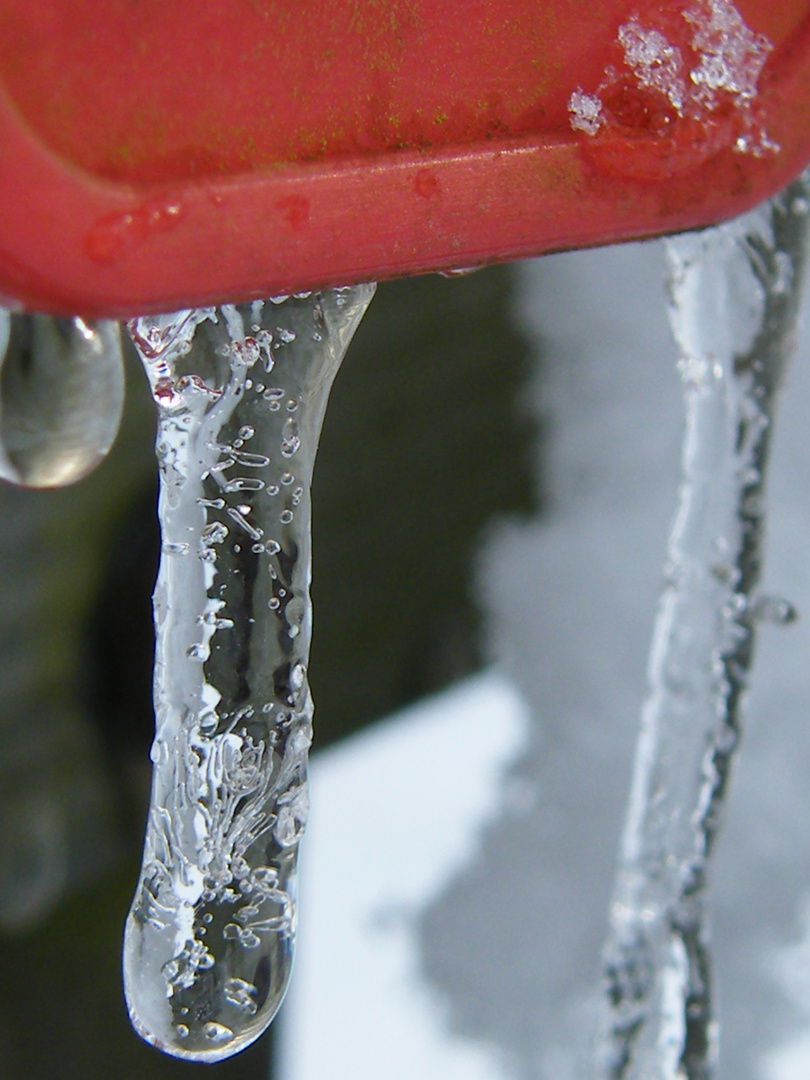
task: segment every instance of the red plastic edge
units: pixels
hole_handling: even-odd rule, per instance
[[[810,32],[805,25],[759,98],[769,134],[783,149],[754,158],[725,147],[695,170],[652,182],[601,170],[588,135],[574,133],[558,140],[493,142],[436,153],[401,152],[329,163],[290,165],[230,178],[140,191],[125,185],[99,181],[67,165],[33,137],[0,89],[0,291],[8,302],[57,313],[118,317],[526,257],[553,251],[616,242],[707,225],[746,210],[787,184],[810,161]],[[617,141],[607,154],[632,161],[636,148]]]

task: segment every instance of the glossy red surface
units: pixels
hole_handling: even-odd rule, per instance
[[[736,8],[752,35],[764,35],[773,44],[758,78],[755,102],[727,95],[709,108],[678,111],[663,91],[630,75],[616,36],[630,24],[664,36],[695,70],[695,20],[733,11],[730,0],[588,0],[171,0],[0,0],[0,293],[37,309],[118,316],[514,258],[704,225],[739,212],[777,190],[810,161],[810,0],[738,0]],[[604,102],[603,122],[595,134],[572,128],[571,96],[577,89]],[[753,130],[763,136],[753,151],[739,148]]]

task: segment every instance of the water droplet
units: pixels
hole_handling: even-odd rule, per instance
[[[84,477],[106,456],[117,434],[124,401],[124,377],[119,328],[115,322],[54,318],[46,315],[11,313],[0,307],[0,477],[20,485],[39,488],[66,486]]]
[[[754,601],[751,607],[751,611],[755,620],[776,625],[788,625],[797,621],[799,617],[799,611],[791,602],[783,598],[767,596],[758,596]]]
[[[477,272],[485,268],[485,264],[478,264],[469,266],[455,268],[451,268],[439,271],[440,275],[447,278],[465,277]]]
[[[288,524],[293,521],[294,515],[292,511],[286,508],[279,516],[279,521],[283,524]]]
[[[171,231],[183,220],[185,210],[181,202],[175,201],[165,201],[158,198],[150,198],[134,204],[124,211],[115,211],[102,217],[92,226],[85,239],[85,250],[89,257],[99,263],[114,262],[118,255],[128,248],[138,246],[155,234]]]
[[[215,713],[211,712],[205,712],[199,716],[199,726],[201,735],[207,737],[213,734],[219,726],[219,719]],[[214,897],[208,897],[209,901]],[[202,897],[205,901],[205,896]]]
[[[434,171],[428,168],[422,168],[417,171],[413,178],[413,189],[415,193],[423,198],[428,199],[438,194],[441,189],[439,178]]]

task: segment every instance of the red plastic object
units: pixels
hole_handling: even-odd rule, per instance
[[[743,210],[782,187],[810,161],[810,0],[529,0],[0,0],[0,293],[34,309],[119,316],[502,260],[706,225]],[[710,92],[712,58],[725,55],[711,20],[736,14],[754,42],[772,43],[752,93]],[[669,47],[679,50],[693,104],[682,108],[668,83]],[[661,45],[658,61],[631,72],[627,59],[634,33]],[[597,125],[587,132],[589,99],[605,106]],[[572,93],[586,104],[576,127]]]

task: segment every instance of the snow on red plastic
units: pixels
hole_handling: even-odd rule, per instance
[[[766,37],[751,30],[730,0],[700,0],[680,9],[650,5],[632,15],[618,30],[614,46],[615,61],[607,65],[603,80],[593,93],[577,86],[568,100],[571,128],[587,135],[604,168],[633,178],[655,180],[694,168],[724,148],[758,157],[778,152],[779,146],[769,138],[760,121],[756,102],[758,81],[773,45]]]

